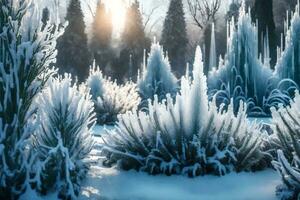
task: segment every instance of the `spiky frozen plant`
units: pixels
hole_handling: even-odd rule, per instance
[[[295,98],[291,101],[290,106],[285,107],[281,105],[279,109],[272,108],[272,114],[273,122],[272,127],[273,125],[274,134],[271,141],[276,149],[281,149],[285,156],[289,161],[292,161],[294,156],[294,152],[296,151],[294,142],[299,140],[300,138],[300,119],[300,96],[298,91],[296,91],[295,94]]]
[[[294,13],[292,13],[292,17],[291,20],[286,19],[288,20],[285,22],[286,29],[288,25],[289,26],[285,38],[285,48],[283,51],[283,43],[279,51],[278,60],[275,69],[276,74],[282,79],[284,79],[288,78],[294,80],[299,86],[300,82],[300,61],[299,57],[300,49],[300,16],[299,1],[295,9]]]
[[[137,86],[132,82],[128,82],[123,85],[118,85],[117,82],[103,76],[99,68],[94,65],[91,68],[89,77],[87,80],[87,85],[91,88],[90,92],[92,96],[93,101],[95,105],[95,111],[97,115],[97,122],[100,124],[114,124],[117,120],[117,115],[122,114],[128,111],[135,110],[140,103],[140,99],[139,95],[137,91]]]
[[[139,92],[142,98],[142,103],[147,104],[148,99],[153,100],[154,96],[158,96],[158,99],[161,100],[166,98],[166,94],[171,94],[171,96],[175,96],[178,89],[178,85],[176,77],[172,74],[170,64],[167,56],[164,56],[163,50],[161,46],[157,43],[153,43],[151,47],[151,51],[148,60],[147,65],[147,69],[145,65],[141,77],[138,81]]]
[[[71,76],[66,75],[65,78],[52,78],[47,88],[43,90],[36,100],[38,106],[39,126],[32,139],[33,146],[38,156],[39,160],[36,164],[33,169],[36,174],[35,180],[37,189],[43,194],[52,189],[59,191],[59,197],[63,199],[71,199],[76,198],[80,190],[80,181],[85,175],[89,166],[87,159],[94,144],[92,134],[92,129],[94,125],[95,119],[93,104],[90,98],[88,89],[83,85],[79,87],[72,83]]]
[[[263,135],[259,131],[259,125],[255,124],[249,125],[247,120],[245,107],[242,103],[237,116],[234,115],[232,106],[229,106],[227,111],[222,109],[218,112],[215,102],[208,103],[206,78],[203,72],[203,67],[201,51],[198,46],[196,53],[193,74],[193,78],[187,76],[182,78],[181,83],[181,93],[177,95],[175,100],[168,94],[166,99],[159,103],[159,99],[156,95],[153,102],[149,101],[149,112],[129,112],[120,116],[115,130],[109,131],[109,134],[103,137],[104,141],[103,152],[107,159],[106,164],[118,163],[124,169],[139,169],[154,174],[160,173],[169,174],[187,174],[190,176],[194,176],[206,174],[212,174],[223,175],[233,170],[237,171],[246,170],[250,170],[260,162],[266,154],[261,149],[263,141]]]
[[[41,89],[51,74],[48,68],[50,64],[55,62],[56,52],[56,40],[61,34],[63,30],[52,24],[48,24],[42,29],[36,6],[29,0],[0,0],[0,47],[1,51],[0,56],[0,199],[16,199],[22,193],[23,193],[28,185],[29,174],[28,151],[26,142],[35,129],[32,119],[34,111],[30,109],[32,102],[36,95]]]
[[[300,199],[300,168],[299,170],[300,162],[300,141],[299,143],[300,135],[300,96],[298,90],[290,107],[282,107],[278,110],[273,108],[272,112],[274,127],[275,136],[273,141],[274,145],[278,149],[278,157],[277,161],[273,161],[273,165],[280,174],[283,182],[283,184],[277,187],[277,195],[282,199]]]
[[[241,100],[247,103],[247,109],[248,115],[256,117],[261,116],[265,117],[270,115],[270,106],[278,106],[279,103],[286,105],[289,103],[290,95],[286,90],[281,90],[281,84],[278,77],[273,75],[272,70],[263,64],[258,57],[258,36],[257,27],[252,22],[250,14],[245,11],[245,5],[242,4],[239,18],[236,26],[234,19],[228,23],[228,33],[229,37],[228,41],[227,54],[225,57],[225,63],[220,65],[218,70],[210,71],[208,83],[210,94],[210,98],[216,97],[218,104],[229,104],[232,98],[236,112],[237,111]],[[285,80],[285,85],[296,86],[292,82]],[[265,47],[267,53],[268,47]]]

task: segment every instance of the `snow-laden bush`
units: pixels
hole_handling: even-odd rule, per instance
[[[194,176],[206,174],[212,174],[223,175],[231,171],[251,170],[255,166],[264,158],[265,154],[261,149],[264,135],[259,132],[259,125],[255,124],[249,125],[246,114],[245,105],[242,104],[237,115],[234,115],[232,104],[228,106],[228,110],[220,109],[219,113],[214,101],[209,104],[208,102],[206,78],[203,73],[203,66],[201,52],[199,46],[196,51],[196,55],[193,72],[193,79],[187,76],[182,78],[181,83],[181,93],[176,95],[175,102],[169,93],[166,99],[159,103],[159,98],[155,96],[153,103],[149,100],[148,112],[129,112],[120,116],[115,130],[110,131],[104,138],[103,152],[107,159],[106,162],[107,165],[117,162],[123,169],[139,169],[154,174],[160,173],[169,174],[187,174],[190,176]]]
[[[233,98],[233,103],[236,111],[237,111],[241,100],[247,104],[247,112],[249,116],[270,116],[270,108],[279,104],[287,105],[291,98],[290,99],[291,90],[297,86],[290,80],[279,81],[278,77],[274,75],[267,62],[268,58],[264,58],[264,63],[258,57],[258,34],[257,27],[252,22],[250,14],[245,11],[245,7],[244,4],[241,8],[239,18],[236,26],[234,19],[228,24],[228,33],[229,37],[228,41],[227,54],[225,57],[224,62],[221,62],[219,68],[210,72],[208,83],[210,94],[210,99],[216,96],[218,105],[224,103],[228,105]],[[265,47],[265,51],[267,52],[268,47]]]
[[[295,98],[291,101],[291,105],[286,107],[282,106],[281,105],[279,109],[272,108],[273,126],[274,134],[271,141],[274,147],[274,148],[282,150],[286,158],[290,161],[292,161],[294,156],[294,151],[295,153],[296,149],[294,142],[294,138],[297,142],[300,138],[300,96],[298,91],[296,91],[295,94]]]
[[[279,51],[278,60],[275,69],[276,74],[282,79],[284,79],[288,78],[294,80],[299,86],[300,82],[300,61],[299,57],[300,49],[300,13],[299,4],[297,4],[294,13],[292,13],[292,17],[290,21],[288,20],[286,21],[285,26],[291,25],[287,31],[285,38],[285,48],[283,51],[283,45],[282,45],[280,50]]]
[[[164,56],[163,50],[161,46],[157,43],[153,43],[151,47],[151,51],[147,63],[147,68],[145,62],[144,64],[141,77],[138,78],[138,84],[139,92],[142,98],[142,107],[147,103],[148,99],[153,100],[154,96],[156,95],[160,101],[166,98],[166,94],[171,94],[171,96],[175,96],[178,90],[178,81],[171,71],[170,63],[167,56]]]
[[[33,170],[35,174],[35,182],[37,189],[44,194],[51,189],[55,189],[59,193],[59,197],[65,199],[76,198],[79,192],[80,187],[79,182],[85,175],[89,166],[87,158],[94,144],[92,134],[92,130],[95,121],[93,103],[90,98],[88,89],[83,84],[79,87],[71,83],[71,77],[67,75],[64,79],[60,78],[53,78],[49,81],[49,85],[45,88],[37,98],[35,103],[38,107],[39,126],[32,138],[33,147],[38,157],[38,162],[34,165]]]
[[[89,77],[86,84],[90,87],[90,92],[92,96],[93,101],[95,105],[95,111],[97,115],[97,122],[100,124],[112,124],[116,122],[118,114],[122,114],[128,111],[135,110],[140,103],[140,99],[139,95],[137,91],[137,86],[132,82],[128,82],[123,85],[118,85],[117,82],[103,76],[99,68],[94,65],[91,68]]]
[[[290,107],[282,107],[277,110],[273,107],[272,112],[275,136],[273,140],[274,147],[278,148],[278,157],[277,161],[273,161],[273,165],[280,174],[282,178],[283,184],[277,187],[277,195],[282,199],[299,199],[300,197],[300,157],[300,105],[300,96],[298,90]]]
[[[16,199],[25,190],[28,185],[29,173],[29,151],[27,143],[28,139],[35,129],[33,118],[34,110],[29,109],[36,95],[42,88],[52,73],[48,68],[50,64],[55,62],[56,52],[56,40],[61,34],[63,30],[58,30],[58,26],[47,24],[42,28],[36,6],[29,0],[0,0],[0,46],[1,51],[0,62],[0,199]]]

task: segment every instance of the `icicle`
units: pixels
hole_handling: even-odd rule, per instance
[[[139,83],[141,79],[140,70],[141,69],[138,69],[137,76],[137,83]]]
[[[209,65],[209,71],[213,68],[217,66],[216,48],[215,32],[215,27],[214,23],[212,23],[211,36],[210,50]]]
[[[188,79],[190,77],[190,73],[189,64],[188,62],[186,65],[186,70],[185,77]]]
[[[263,62],[264,66],[270,68],[270,59],[271,61],[270,56],[269,42],[269,38],[268,27],[266,30],[266,36],[264,38],[264,46],[263,55],[264,53]]]
[[[222,68],[224,65],[224,61],[222,57],[222,54],[221,56],[220,54],[219,59],[218,69]]]
[[[144,49],[143,58],[143,62],[142,69],[141,73],[144,74],[146,73],[146,67],[147,63],[145,62],[147,62],[146,53],[146,49]]]
[[[128,79],[131,80],[133,75],[133,69],[132,58],[132,54],[130,54],[129,67]]]
[[[290,76],[287,77],[289,77],[294,80],[296,79],[294,79],[295,77],[294,76],[295,72],[294,74],[295,70],[295,48],[294,46],[293,46],[292,50],[293,48],[292,55],[292,62],[291,67],[292,69],[290,71]]]
[[[281,51],[280,47],[277,47],[277,61],[280,59],[281,55]]]
[[[280,51],[283,52],[284,48],[284,36],[282,32],[281,35],[281,45],[280,49],[281,47]]]

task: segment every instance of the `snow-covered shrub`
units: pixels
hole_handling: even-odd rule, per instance
[[[115,130],[110,131],[104,138],[103,152],[107,159],[106,164],[117,163],[124,169],[139,169],[154,174],[160,173],[169,174],[187,174],[190,176],[194,176],[206,174],[212,174],[223,175],[231,171],[251,170],[255,166],[264,158],[265,154],[261,149],[264,135],[259,132],[259,125],[255,124],[249,125],[246,114],[245,105],[242,104],[237,115],[234,114],[232,105],[229,105],[227,111],[223,109],[218,110],[214,101],[210,103],[208,102],[206,78],[203,72],[203,66],[201,52],[199,46],[196,51],[196,55],[193,72],[193,79],[187,76],[182,78],[181,83],[181,90],[174,100],[168,93],[166,100],[159,102],[159,98],[155,95],[153,103],[149,100],[148,112],[137,111],[119,115],[119,120]]]
[[[279,149],[277,153],[278,157],[277,161],[273,161],[273,165],[280,174],[282,178],[283,184],[277,187],[277,195],[282,199],[300,199],[300,160],[300,141],[299,143],[300,135],[300,96],[298,91],[296,91],[295,97],[290,106],[286,107],[281,106],[278,110],[272,107],[273,127],[275,135],[272,137],[272,141],[273,145],[276,149]]]
[[[53,78],[49,81],[49,85],[45,88],[37,98],[35,103],[38,105],[39,126],[32,138],[33,147],[38,157],[38,162],[34,165],[33,169],[36,176],[35,181],[37,189],[43,193],[53,189],[59,191],[59,197],[65,199],[76,198],[79,192],[80,187],[79,182],[85,175],[89,166],[87,158],[94,144],[92,134],[92,130],[95,121],[93,103],[90,98],[89,91],[83,84],[79,87],[71,83],[71,76],[66,76],[64,79],[60,78]]]
[[[293,155],[296,150],[296,148],[294,145],[293,137],[297,142],[300,138],[300,96],[298,91],[296,91],[294,100],[292,101],[290,106],[285,107],[281,106],[277,111],[275,108],[272,108],[273,125],[274,133],[275,134],[272,140],[272,144],[273,143],[275,148],[280,149],[281,149],[289,161],[293,161]]]
[[[299,86],[300,82],[300,61],[299,57],[300,49],[300,16],[299,3],[298,5],[297,3],[294,14],[293,12],[291,20],[287,20],[285,24],[286,27],[290,24],[289,30],[288,28],[285,38],[285,48],[283,51],[283,43],[280,50],[279,51],[278,56],[278,60],[275,69],[276,73],[281,79],[285,79],[288,78],[294,80]]]
[[[138,84],[139,92],[142,98],[142,104],[147,104],[148,99],[153,100],[154,96],[158,96],[158,99],[161,100],[166,98],[166,94],[171,94],[171,96],[175,96],[178,90],[178,81],[174,75],[172,74],[170,64],[167,56],[164,56],[163,50],[161,46],[157,43],[153,43],[151,47],[151,51],[147,63],[147,69],[144,63],[141,77],[138,78]]]
[[[38,8],[28,0],[0,0],[0,46],[1,51],[0,62],[0,199],[16,199],[25,190],[28,185],[29,173],[29,152],[27,143],[28,139],[35,129],[33,118],[34,110],[29,109],[36,95],[42,88],[49,77],[52,73],[48,68],[50,64],[55,62],[56,52],[56,40],[61,34],[63,30],[58,30],[58,26],[47,24],[43,29],[37,12]]]
[[[123,85],[118,85],[117,82],[103,76],[99,68],[94,65],[90,70],[90,74],[87,80],[87,85],[91,88],[90,92],[92,96],[93,101],[95,105],[95,111],[97,115],[97,120],[99,124],[111,124],[116,122],[118,114],[122,114],[128,111],[135,110],[140,103],[140,99],[139,95],[137,91],[137,86],[132,82],[128,82]]]
[[[229,104],[232,98],[236,112],[237,111],[241,100],[247,103],[247,112],[249,116],[266,116],[270,115],[270,106],[278,106],[279,103],[286,105],[290,102],[290,93],[283,89],[282,85],[290,87],[286,88],[289,90],[296,87],[293,82],[287,80],[280,82],[278,77],[274,75],[268,64],[268,58],[264,58],[264,63],[258,57],[258,34],[257,27],[252,22],[250,14],[245,11],[245,5],[241,6],[240,15],[236,26],[233,18],[228,24],[228,35],[229,35],[227,51],[224,62],[221,62],[219,68],[210,72],[208,83],[210,94],[210,99],[216,96],[218,104]],[[265,47],[266,51],[265,56],[267,57],[268,47]]]

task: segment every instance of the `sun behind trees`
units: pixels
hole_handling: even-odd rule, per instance
[[[92,51],[93,57],[97,66],[100,66],[102,71],[106,72],[106,68],[111,64],[113,56],[113,51],[111,46],[112,38],[113,26],[112,24],[111,13],[110,11],[106,9],[105,4],[100,1],[97,4],[96,12],[92,26],[92,39],[90,47]]]
[[[65,30],[63,36],[58,39],[58,43],[57,48],[58,52],[57,59],[57,65],[61,73],[71,73],[78,77],[79,81],[83,81],[87,77],[89,72],[88,67],[91,63],[91,58],[89,49],[87,45],[88,45],[87,35],[85,33],[85,25],[83,17],[83,13],[81,9],[81,5],[80,0],[71,0],[69,6],[67,10],[66,21],[68,21],[68,25]]]

